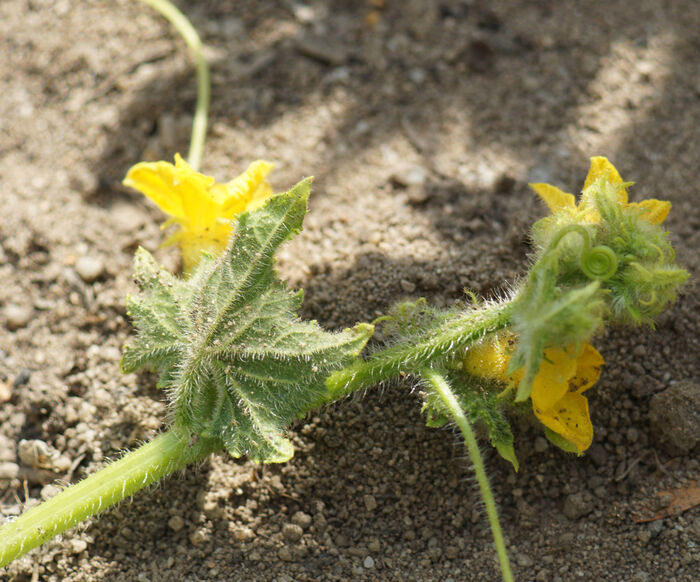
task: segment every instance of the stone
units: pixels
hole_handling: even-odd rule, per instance
[[[12,395],[12,391],[10,385],[6,382],[0,379],[0,403],[3,403],[9,401]],[[2,448],[0,445],[0,455],[2,455]],[[0,439],[3,437],[0,435]]]
[[[375,510],[376,509],[378,505],[376,500],[374,496],[372,495],[364,495],[363,497],[363,501],[366,509],[371,512]]]
[[[168,524],[170,529],[176,532],[182,530],[185,524],[184,520],[180,515],[175,515],[169,519]]]
[[[308,514],[301,511],[297,511],[291,518],[292,523],[297,525],[303,529],[307,529],[310,525],[312,521],[312,517]]]
[[[292,523],[288,523],[283,526],[282,530],[282,534],[286,541],[291,542],[296,542],[300,540],[303,534],[303,529],[299,525]]]
[[[14,479],[18,477],[20,472],[20,467],[16,463],[10,462],[4,462],[0,464],[0,480],[9,480]]]
[[[537,453],[542,453],[548,449],[549,445],[548,441],[544,438],[540,436],[535,438],[534,448]]]
[[[19,442],[17,454],[22,465],[35,468],[49,468],[51,465],[51,459],[54,452],[50,446],[46,442],[37,439],[27,440],[24,439]]]
[[[62,488],[56,484],[50,483],[41,488],[41,500],[47,500],[53,497],[62,491]]]
[[[396,171],[391,175],[390,180],[395,184],[401,187],[420,186],[424,185],[428,177],[428,170],[421,166],[407,166]]]
[[[305,56],[331,66],[339,66],[346,62],[348,58],[348,52],[345,47],[340,45],[330,38],[313,35],[305,35],[296,40],[296,48],[299,53]]]
[[[572,520],[576,520],[590,513],[593,509],[592,505],[584,499],[583,495],[576,493],[568,496],[565,501],[564,504],[563,512],[568,519]]]
[[[17,330],[26,326],[32,318],[33,310],[30,306],[24,306],[10,303],[5,306],[4,310],[5,326],[11,331]]]
[[[652,433],[662,448],[672,455],[687,454],[700,442],[700,383],[688,381],[680,381],[652,397],[650,404],[649,417]]]
[[[403,291],[407,293],[412,293],[416,290],[416,286],[415,283],[405,279],[400,280],[400,285]]]
[[[70,550],[72,554],[79,554],[83,552],[87,549],[88,545],[86,541],[81,539],[71,539],[70,542]]]
[[[293,555],[290,549],[286,547],[283,547],[278,550],[278,556],[280,560],[286,562],[290,562],[294,560]]]
[[[104,270],[104,265],[102,261],[99,257],[87,256],[82,256],[75,262],[75,270],[83,281],[87,283],[93,282],[101,276]]]

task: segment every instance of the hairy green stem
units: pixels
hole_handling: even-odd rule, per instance
[[[422,371],[423,378],[428,381],[436,393],[440,398],[454,419],[464,438],[474,469],[483,501],[485,505],[495,544],[504,582],[514,582],[505,543],[499,521],[496,505],[485,470],[483,460],[480,453],[477,441],[466,416],[445,378],[433,369],[427,368]]]
[[[330,399],[334,400],[400,375],[417,373],[419,370],[437,360],[446,360],[453,354],[461,352],[487,334],[501,330],[510,325],[510,301],[467,312],[424,340],[410,345],[402,344],[377,351],[366,360],[358,360],[348,367],[331,374],[326,382],[330,392]]]
[[[168,0],[140,0],[155,9],[171,23],[176,29],[189,48],[195,64],[197,77],[197,98],[191,136],[190,146],[187,158],[189,164],[197,172],[201,162],[206,134],[211,92],[209,68],[202,50],[203,46],[199,36],[187,17]]]
[[[54,497],[29,510],[15,520],[0,527],[0,568],[22,555],[91,516],[132,495],[139,490],[194,461],[202,459],[222,446],[219,440],[201,440],[191,444],[188,435],[171,429],[80,482],[65,489]]]

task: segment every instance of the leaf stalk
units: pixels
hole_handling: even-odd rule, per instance
[[[0,528],[0,568],[20,556],[88,518],[129,497],[138,491],[193,462],[204,458],[222,446],[218,439],[201,439],[195,443],[190,443],[190,437],[183,432],[173,428],[80,482],[65,489],[52,498],[33,508]]]
[[[445,378],[438,372],[430,368],[422,370],[422,377],[428,382],[450,412],[462,434],[472,462],[482,498],[484,502],[494,541],[504,582],[513,582],[513,577],[504,539],[498,517],[497,508],[485,469],[476,438],[467,417]]]

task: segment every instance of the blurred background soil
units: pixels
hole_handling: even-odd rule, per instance
[[[700,198],[696,181],[700,151],[700,3],[690,0],[589,0],[585,2],[445,0],[285,1],[177,1],[202,35],[214,76],[211,121],[202,170],[226,182],[259,157],[277,163],[271,182],[282,191],[307,174],[316,176],[305,231],[282,251],[279,270],[292,286],[305,288],[304,315],[334,329],[373,319],[399,298],[425,297],[435,305],[452,304],[468,288],[489,298],[501,294],[528,269],[528,226],[547,211],[527,188],[529,181],[550,182],[575,193],[583,184],[590,155],[606,155],[631,182],[633,200],[655,197],[674,203],[667,224],[680,261],[694,276],[676,303],[652,329],[612,329],[595,341],[607,362],[600,382],[589,394],[596,441],[583,458],[570,457],[549,445],[537,427],[515,423],[519,473],[483,446],[518,581],[697,581],[700,517],[697,508],[673,514],[676,504],[697,492],[700,384],[697,279],[700,268]],[[0,521],[57,492],[55,483],[78,479],[163,429],[167,410],[152,376],[119,374],[120,347],[133,332],[125,313],[133,251],[143,244],[171,269],[178,266],[177,251],[160,248],[162,213],[119,182],[133,163],[186,153],[195,93],[194,74],[184,46],[164,19],[136,1],[4,0],[0,5],[0,450]],[[454,431],[425,429],[415,386],[402,382],[332,406],[291,428],[297,454],[289,464],[261,467],[219,454],[22,558],[0,574],[0,580],[93,581],[446,581],[499,580],[491,538],[462,444]],[[645,511],[666,517],[637,524]]]

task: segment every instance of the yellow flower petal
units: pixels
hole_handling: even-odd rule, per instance
[[[574,392],[568,392],[558,401],[554,407],[545,410],[535,407],[533,402],[533,409],[536,416],[545,426],[573,444],[579,452],[583,452],[591,445],[593,437],[593,428],[590,420],[588,402],[585,396]]]
[[[245,210],[254,210],[262,206],[267,199],[274,193],[266,178],[272,170],[275,164],[261,160],[257,160],[250,164],[246,171],[225,185],[228,197],[223,206],[224,213],[239,214]]]
[[[173,185],[176,180],[176,174],[175,167],[171,164],[162,161],[153,163],[147,162],[139,163],[130,168],[123,182],[125,186],[131,187],[139,191],[154,202],[163,212],[175,216],[185,216],[179,195],[174,190]]]
[[[628,207],[642,210],[641,217],[653,224],[659,225],[665,220],[669,213],[671,208],[671,203],[668,201],[663,201],[655,199],[649,199],[636,203],[632,203],[628,204]]]
[[[542,424],[568,442],[579,452],[586,450],[592,442],[593,430],[589,415],[588,400],[581,394],[598,380],[604,360],[602,356],[592,345],[585,343],[578,352],[574,354],[573,345],[568,351],[557,347],[545,349],[544,358],[534,379],[530,396],[534,413]],[[515,343],[514,335],[500,337],[494,341],[485,342],[469,348],[463,362],[465,371],[473,375],[502,381],[512,387],[517,386],[522,376],[522,369],[509,377],[506,372]]]
[[[582,348],[576,359],[576,372],[569,382],[570,389],[580,394],[592,387],[599,379],[604,360],[601,354],[590,344],[586,343]]]
[[[211,194],[210,189],[215,183],[215,179],[194,171],[180,155],[175,154],[175,166],[176,170],[173,188],[181,199],[183,210],[183,216],[191,225],[205,225],[214,222],[219,214],[220,206]]]
[[[530,397],[534,408],[541,409],[548,409],[555,405],[569,390],[569,380],[575,375],[577,363],[576,357],[560,348],[550,348],[544,351],[544,358],[534,379]]]
[[[529,185],[540,197],[547,205],[552,214],[565,210],[576,211],[576,204],[574,195],[567,193],[552,185],[544,183],[530,183]]]
[[[233,227],[230,221],[218,224],[214,224],[200,229],[184,229],[173,236],[179,236],[177,240],[181,247],[183,263],[183,270],[187,273],[191,272],[201,260],[202,252],[206,251],[211,253],[218,254],[225,249],[231,235]]]
[[[624,183],[618,171],[607,158],[601,156],[591,157],[591,164],[582,190],[586,190],[589,186],[600,178],[606,179],[612,185]],[[628,202],[628,194],[624,188],[620,188],[617,192],[619,202],[623,204]]]
[[[202,251],[221,252],[226,246],[232,231],[231,221],[242,212],[259,208],[274,192],[265,178],[274,166],[268,162],[254,161],[244,173],[227,184],[217,184],[214,178],[194,171],[180,155],[175,154],[175,165],[163,162],[137,164],[130,169],[124,181],[125,185],[135,188],[152,200],[165,212],[173,217],[164,225],[176,224],[181,228],[167,239],[165,245],[176,243],[181,247],[184,271],[189,273],[200,260]]]

